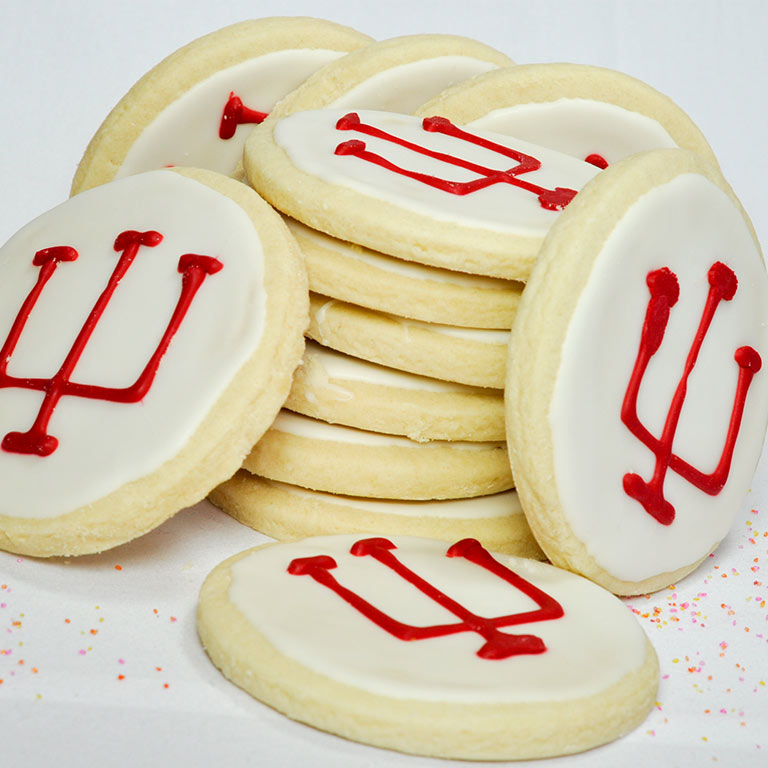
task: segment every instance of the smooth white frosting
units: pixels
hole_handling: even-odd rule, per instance
[[[142,247],[113,296],[71,377],[74,382],[116,387],[132,385],[154,351],[181,293],[178,259],[185,252],[213,256],[224,264],[220,272],[206,277],[161,362],[151,389],[141,402],[132,405],[65,395],[57,404],[48,431],[60,441],[57,449],[47,458],[0,451],[0,514],[29,518],[53,517],[91,503],[131,481],[153,472],[183,447],[240,367],[252,356],[262,336],[265,314],[262,247],[252,221],[237,203],[200,183],[168,171],[155,171],[105,185],[78,195],[28,224],[0,250],[0,338],[4,341],[18,311],[38,277],[39,269],[31,263],[37,250],[54,246],[72,246],[80,253],[77,261],[59,264],[32,311],[7,369],[12,376],[50,378],[61,366],[84,321],[118,261],[113,245],[116,236],[126,229],[157,230],[165,237],[155,248]],[[41,392],[4,387],[0,391],[0,438],[10,431],[26,431],[32,426],[43,398]]]
[[[535,194],[506,183],[497,183],[467,195],[455,195],[386,169],[355,156],[333,154],[338,144],[352,139],[365,141],[367,150],[382,156],[400,167],[452,181],[467,181],[477,178],[476,174],[399,146],[389,141],[372,137],[353,130],[336,130],[336,123],[348,110],[329,109],[299,112],[279,120],[273,128],[274,140],[289,156],[296,168],[329,183],[354,189],[369,197],[386,201],[440,221],[524,236],[544,236],[557,216],[557,212],[544,209]],[[357,110],[362,121],[416,144],[493,169],[504,170],[517,166],[515,161],[496,152],[450,136],[421,130],[422,119],[393,113]],[[580,190],[598,171],[597,167],[555,151],[490,132],[476,132],[492,141],[535,156],[542,164],[539,170],[525,174],[519,178],[547,189],[562,187]]]
[[[279,100],[320,67],[341,56],[343,52],[321,49],[288,49],[261,55],[222,70],[196,84],[161,111],[131,146],[117,173],[116,178],[171,165],[207,168],[229,175],[235,171],[241,159],[245,141],[253,125],[249,124],[238,126],[234,136],[226,140],[219,139],[219,129],[224,107],[232,91],[240,97],[245,107],[268,113]]]
[[[378,72],[353,87],[329,104],[330,108],[351,109],[372,109],[411,114],[421,105],[447,88],[462,81],[497,68],[495,64],[468,56],[454,55],[445,55],[400,64]]]
[[[592,154],[600,154],[610,165],[631,154],[651,149],[677,147],[676,143],[662,125],[655,119],[613,104],[590,99],[572,98],[562,98],[549,102],[527,103],[495,109],[468,124],[474,129],[496,132],[534,143],[583,159]]]
[[[721,190],[700,175],[685,174],[647,193],[631,206],[605,243],[576,306],[566,336],[549,415],[558,495],[570,527],[599,565],[620,580],[637,581],[694,563],[726,535],[750,483],[764,440],[768,403],[768,281],[762,259],[740,212]],[[651,362],[639,389],[638,416],[653,436],[659,437],[701,316],[708,291],[707,271],[716,260],[733,268],[740,284],[733,300],[720,302],[688,383],[688,391],[673,445],[673,452],[705,473],[713,471],[720,457],[734,399],[738,368],[732,357],[739,346],[752,345],[762,357],[763,366],[750,387],[728,481],[719,495],[710,497],[669,469],[663,491],[676,510],[674,523],[663,527],[622,490],[624,473],[636,473],[648,481],[653,474],[654,456],[623,424],[619,415],[637,354],[649,298],[646,277],[651,270],[666,266],[679,277],[679,302],[672,307],[663,343]]]
[[[365,536],[341,535],[273,545],[251,553],[233,565],[229,599],[245,618],[280,652],[321,675],[359,689],[394,698],[460,702],[572,701],[600,692],[644,664],[646,638],[636,619],[617,598],[585,579],[542,563],[498,554],[495,558],[560,602],[566,615],[559,619],[519,625],[500,630],[512,634],[532,634],[541,638],[548,649],[539,655],[517,655],[504,660],[484,660],[475,654],[485,641],[471,630],[444,637],[405,642],[397,639],[358,612],[336,594],[307,575],[290,575],[286,569],[293,558],[330,554],[339,566],[331,572],[341,585],[348,587],[395,619],[420,626],[460,621],[373,557],[348,555],[351,545]],[[399,560],[464,606],[482,616],[495,617],[536,609],[535,602],[500,578],[460,557],[446,558],[447,543],[408,537],[389,537],[398,547],[394,552]]]

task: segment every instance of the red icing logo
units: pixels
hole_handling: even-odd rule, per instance
[[[80,256],[75,249],[67,246],[57,246],[37,251],[32,263],[40,268],[37,279],[18,312],[0,352],[0,388],[19,388],[44,392],[43,401],[33,424],[27,432],[8,432],[1,441],[2,449],[8,452],[48,456],[56,450],[59,440],[48,432],[48,425],[58,402],[64,395],[125,403],[135,403],[142,399],[150,389],[163,357],[180,326],[198,289],[207,276],[219,271],[224,265],[216,258],[186,253],[179,258],[178,270],[181,275],[181,290],[175,309],[153,354],[134,383],[124,388],[93,386],[72,381],[71,376],[118,285],[132,264],[140,248],[153,248],[163,240],[162,235],[155,231],[142,232],[124,231],[115,239],[114,250],[121,254],[105,288],[97,299],[58,371],[49,378],[27,378],[8,375],[7,368],[26,324],[44,288],[60,264],[76,260]]]
[[[577,194],[575,190],[559,187],[547,189],[520,178],[525,174],[538,170],[542,163],[534,157],[460,129],[444,117],[425,117],[422,122],[423,131],[443,134],[494,152],[517,163],[514,167],[502,170],[492,169],[464,159],[429,149],[400,138],[376,127],[363,123],[357,113],[348,113],[337,122],[336,129],[343,131],[354,131],[393,143],[419,154],[438,160],[456,168],[462,168],[478,175],[476,179],[462,182],[451,181],[400,167],[378,154],[368,151],[365,142],[355,139],[340,143],[335,150],[336,155],[351,155],[389,170],[451,194],[466,195],[498,183],[506,183],[535,194],[543,208],[554,211],[562,210]]]
[[[713,472],[705,474],[673,453],[672,448],[679,420],[686,396],[688,379],[696,364],[698,355],[718,307],[722,301],[730,301],[735,295],[738,285],[735,273],[723,263],[717,261],[708,271],[709,291],[701,319],[686,359],[684,369],[672,399],[661,436],[656,438],[643,426],[637,414],[638,392],[650,361],[661,345],[672,308],[680,298],[677,276],[666,267],[649,273],[646,280],[650,295],[636,360],[622,406],[621,420],[630,430],[655,456],[655,470],[649,482],[631,472],[623,477],[623,486],[626,493],[641,504],[646,511],[661,524],[670,525],[675,519],[675,507],[664,497],[664,483],[667,471],[671,469],[704,493],[718,495],[727,481],[749,387],[755,374],[761,369],[761,356],[751,346],[742,346],[735,351],[734,358],[739,370],[729,426],[719,461]]]
[[[223,109],[219,130],[219,137],[223,140],[231,139],[235,134],[237,127],[241,124],[260,124],[269,114],[248,108],[244,105],[240,97],[231,92],[230,95]]]
[[[483,659],[501,660],[517,655],[542,653],[547,649],[540,637],[527,634],[514,635],[500,632],[498,628],[558,619],[565,614],[557,601],[496,560],[474,539],[464,539],[451,546],[446,553],[447,558],[461,557],[489,571],[529,597],[538,605],[537,609],[515,614],[490,618],[478,616],[429,583],[399,561],[393,552],[397,547],[386,538],[370,538],[357,541],[349,552],[356,557],[370,556],[391,570],[458,618],[460,622],[428,626],[416,626],[400,622],[381,611],[356,593],[340,584],[330,572],[338,565],[332,557],[325,555],[294,559],[288,566],[288,572],[294,575],[307,575],[334,592],[372,622],[398,639],[405,641],[414,641],[465,632],[476,632],[486,641],[476,654]]]

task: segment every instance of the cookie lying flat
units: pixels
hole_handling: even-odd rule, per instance
[[[325,64],[371,41],[369,37],[344,26],[320,19],[285,17],[245,21],[222,29],[198,39],[170,55],[138,81],[110,113],[92,140],[77,171],[72,187],[72,194],[123,176],[172,165],[197,166],[231,175],[240,164],[245,137],[253,124],[262,121],[277,101]]]
[[[746,215],[715,167],[682,150],[659,150],[634,156],[606,170],[585,189],[552,231],[523,296],[511,339],[506,396],[509,448],[521,500],[538,541],[552,561],[586,575],[619,594],[641,593],[667,586],[691,571],[725,537],[747,491],[763,444],[768,413],[768,375],[761,367],[768,351],[768,281],[760,250]]]
[[[239,521],[269,536],[283,540],[293,540],[309,536],[343,533],[426,536],[449,542],[468,535],[477,538],[485,547],[517,556],[544,559],[528,526],[516,493],[512,490],[481,497],[435,501],[393,501],[337,495],[316,491],[265,479],[243,470],[209,494],[209,500]]]
[[[308,341],[301,364],[295,372],[291,392],[285,404],[288,409],[325,421],[377,432],[403,435],[413,440],[505,441],[504,407],[502,391],[468,386],[402,372],[342,354]]]
[[[276,118],[296,112],[330,107],[385,110],[394,112],[411,113],[424,102],[449,87],[495,68],[511,66],[514,62],[510,58],[489,46],[466,37],[438,34],[405,36],[374,42],[348,56],[329,63],[284,98],[273,111]]]
[[[288,226],[298,242],[305,260],[311,291],[360,306],[426,322],[475,328],[506,329],[511,327],[523,285],[519,282],[486,277],[432,267],[402,260],[333,238],[288,218]]]
[[[386,112],[329,109],[300,112],[256,126],[245,143],[244,165],[250,183],[279,210],[313,228],[384,253],[412,261],[460,271],[517,280],[526,278],[547,231],[578,190],[599,171],[594,165],[557,152],[497,134],[464,130],[440,119],[424,119]]]
[[[363,359],[393,368],[443,380],[458,382],[473,386],[501,389],[504,383],[509,331],[452,327],[401,318],[312,294],[310,298],[311,321],[306,334],[323,345]]]
[[[242,553],[220,564],[203,583],[198,608],[198,629],[205,651],[226,676],[250,694],[292,718],[356,741],[418,754],[463,759],[513,759],[543,757],[576,752],[608,742],[640,724],[655,703],[659,665],[653,649],[632,613],[614,596],[589,581],[546,564],[488,552],[470,538],[453,544],[409,537],[363,539],[348,535],[312,538],[292,543],[278,543]]]
[[[510,489],[514,486],[503,442],[446,442],[418,443],[399,436],[386,435],[330,424],[283,410],[243,463],[243,467],[254,474],[307,488],[349,495],[396,499],[420,500],[473,497]]]
[[[274,417],[289,391],[292,371],[301,358],[306,317],[306,281],[297,247],[280,218],[248,187],[211,171],[159,171],[136,175],[78,195],[27,225],[0,250],[0,488],[0,548],[40,556],[79,554],[107,549],[150,530],[230,476]]]
[[[549,147],[603,167],[637,152],[653,149],[678,147],[691,150],[716,163],[715,157],[706,139],[687,114],[670,99],[643,82],[623,73],[595,66],[559,63],[521,65],[491,72],[449,89],[418,109],[417,113],[424,116],[440,115],[466,127],[496,132]]]

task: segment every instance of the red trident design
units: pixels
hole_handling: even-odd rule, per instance
[[[738,285],[735,273],[723,263],[717,261],[708,271],[709,290],[702,316],[671,403],[660,439],[655,437],[641,424],[637,414],[637,399],[642,380],[650,361],[661,345],[672,308],[680,298],[677,276],[666,267],[649,272],[646,280],[650,295],[636,360],[622,406],[621,420],[630,430],[655,456],[655,468],[651,480],[646,482],[638,474],[628,473],[623,477],[623,486],[626,493],[641,504],[648,513],[663,525],[670,525],[675,519],[675,508],[664,496],[664,482],[667,470],[671,469],[700,490],[710,495],[718,495],[727,481],[748,391],[753,378],[762,366],[761,356],[750,346],[739,347],[733,355],[739,371],[729,426],[719,461],[714,471],[708,474],[701,472],[672,452],[673,443],[687,392],[688,379],[696,364],[699,352],[720,302],[734,298]]]
[[[269,114],[248,108],[244,105],[240,97],[233,92],[230,92],[229,98],[225,104],[222,113],[219,130],[219,137],[223,140],[231,139],[235,134],[237,127],[241,124],[260,124]]]
[[[477,174],[479,178],[463,182],[451,181],[400,167],[381,156],[367,150],[365,142],[358,140],[351,140],[340,143],[335,150],[336,155],[352,155],[389,170],[446,192],[457,195],[465,195],[499,183],[505,183],[528,191],[536,195],[541,206],[547,210],[558,211],[566,207],[577,193],[575,190],[559,187],[547,189],[518,177],[539,169],[542,163],[534,157],[460,129],[445,118],[436,116],[422,119],[422,129],[428,132],[440,133],[490,150],[515,161],[518,165],[504,170],[491,169],[470,161],[420,146],[375,127],[363,123],[357,113],[350,113],[337,120],[336,129],[344,131],[354,131],[385,140],[452,166],[465,169]]]
[[[58,448],[58,438],[48,433],[49,423],[58,402],[65,395],[125,403],[134,403],[142,399],[150,389],[162,359],[179,327],[198,289],[207,276],[219,271],[224,265],[216,258],[194,254],[184,254],[179,258],[178,271],[182,274],[180,296],[163,335],[145,367],[132,385],[122,388],[96,386],[72,382],[71,376],[91,336],[120,282],[130,267],[141,247],[156,247],[164,237],[156,231],[124,231],[115,239],[114,250],[122,253],[105,288],[97,299],[58,371],[51,378],[25,378],[8,375],[7,368],[27,321],[43,290],[60,263],[74,261],[78,258],[78,252],[69,246],[57,246],[37,251],[32,263],[40,268],[37,281],[24,301],[0,350],[0,389],[13,387],[44,392],[44,398],[32,427],[27,432],[8,432],[2,440],[1,447],[8,452],[48,456]]]
[[[500,627],[554,620],[565,615],[561,605],[553,598],[496,560],[474,539],[464,539],[451,546],[446,553],[446,557],[461,557],[491,572],[528,596],[539,606],[536,610],[492,618],[481,617],[473,613],[401,563],[393,553],[397,546],[385,538],[370,538],[357,541],[349,551],[355,557],[371,556],[413,585],[421,592],[459,618],[459,623],[427,626],[416,626],[400,622],[381,611],[356,593],[341,585],[330,572],[338,565],[332,557],[325,555],[294,559],[288,566],[288,572],[294,575],[308,575],[319,583],[333,591],[371,621],[398,639],[405,641],[414,641],[471,631],[480,635],[486,641],[476,654],[483,659],[499,660],[518,655],[543,653],[547,649],[541,638],[530,634],[513,635],[498,631]]]

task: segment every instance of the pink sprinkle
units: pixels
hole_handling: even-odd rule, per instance
[[[81,649],[78,651],[79,655],[86,655],[86,653],[87,653],[85,649]]]
[[[720,713],[725,714],[727,714],[727,710],[723,708],[721,708],[720,711]]]
[[[118,658],[118,663],[122,665],[125,664],[125,660],[121,658],[119,660]]]

